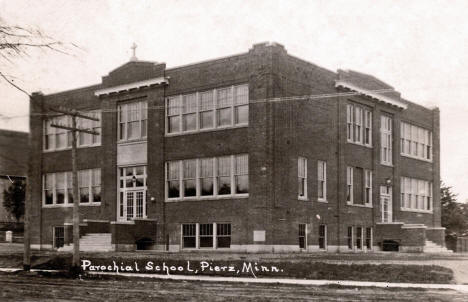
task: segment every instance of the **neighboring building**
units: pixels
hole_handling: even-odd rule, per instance
[[[50,108],[61,106],[73,108],[100,118],[100,122],[80,121],[80,127],[97,130],[101,136],[79,135],[78,157],[82,249],[133,250],[138,247],[174,251],[200,249],[209,250],[287,252],[298,251],[369,251],[399,245],[401,251],[423,251],[427,240],[444,245],[444,230],[441,226],[439,187],[439,110],[426,108],[403,99],[392,87],[371,76],[351,71],[330,71],[287,54],[283,46],[275,43],[255,44],[247,53],[169,69],[162,63],[132,60],[112,71],[97,85],[45,96],[38,92],[31,97],[32,164],[29,176],[32,184],[32,243],[34,248],[68,248],[72,240],[72,213],[70,133],[50,126],[50,122],[67,123],[67,118],[45,119]]]
[[[8,189],[15,180],[23,180],[26,178],[28,161],[28,133],[0,129],[0,223],[8,223],[16,221],[3,206],[4,198],[4,191]]]

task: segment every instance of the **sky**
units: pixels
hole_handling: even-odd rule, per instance
[[[358,1],[298,1],[257,1],[213,0],[183,1],[174,0],[132,1],[101,0],[61,1],[44,0],[40,1],[0,0],[0,19],[9,24],[38,28],[60,42],[77,44],[80,48],[68,47],[70,56],[44,51],[35,51],[10,63],[0,62],[1,70],[16,77],[14,82],[29,92],[40,91],[46,94],[99,83],[105,74],[129,60],[131,53],[130,46],[135,42],[138,46],[136,51],[138,59],[163,62],[172,67],[246,52],[257,42],[274,41],[284,45],[288,53],[331,70],[349,69],[371,74],[394,87],[407,99],[425,106],[438,106],[441,111],[441,178],[458,196],[458,201],[468,201],[468,1],[447,0],[443,1],[424,0]],[[28,96],[0,80],[0,128],[28,132]]]

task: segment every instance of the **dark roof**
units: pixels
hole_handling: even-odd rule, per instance
[[[16,131],[4,130],[0,129],[0,175],[19,176],[26,176],[27,172],[28,158],[28,138],[29,134],[26,132],[20,132]]]

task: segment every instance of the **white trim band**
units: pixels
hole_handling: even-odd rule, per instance
[[[397,107],[403,109],[407,109],[407,105],[402,102],[395,100],[385,96],[381,95],[375,93],[370,90],[364,89],[354,85],[348,82],[340,80],[336,80],[338,81],[335,81],[335,87],[342,87],[350,89],[361,94],[383,102]]]
[[[169,83],[168,78],[164,77],[157,77],[159,78],[154,78],[152,79],[125,84],[102,89],[96,90],[94,94],[97,96],[108,95],[112,93],[117,93],[124,92],[128,91],[132,89],[138,89],[155,85],[163,84],[167,84]]]

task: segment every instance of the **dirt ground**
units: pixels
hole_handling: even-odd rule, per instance
[[[267,301],[423,301],[467,301],[466,295],[453,291],[436,290],[406,289],[391,290],[375,288],[346,288],[334,286],[324,286],[320,287],[285,285],[272,285],[237,283],[171,281],[167,280],[117,279],[75,279],[39,276],[35,275],[13,274],[0,273],[0,301],[127,301]]]

